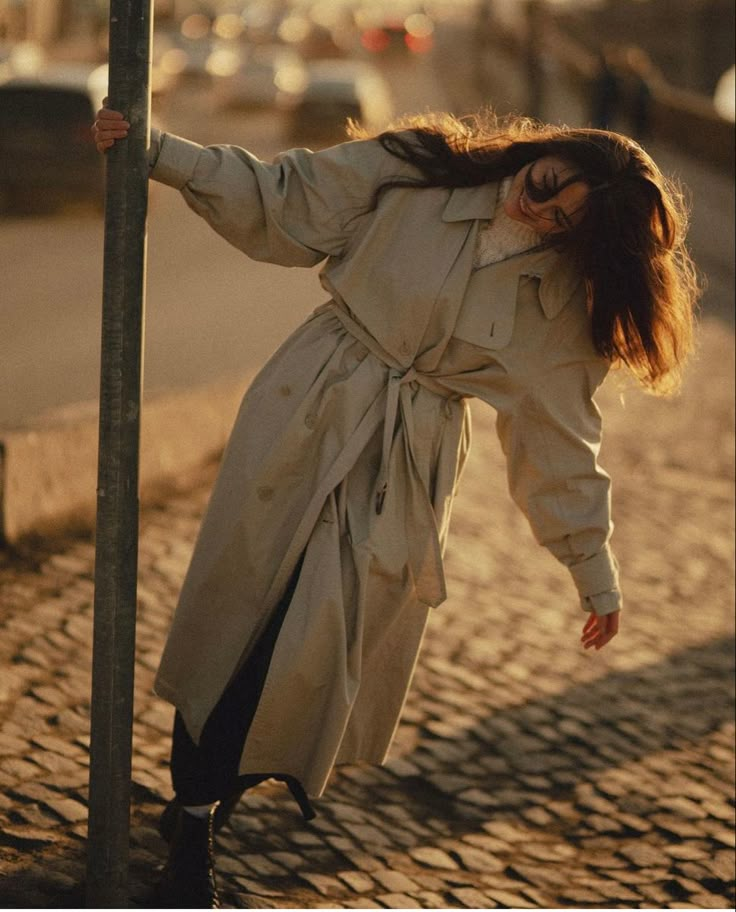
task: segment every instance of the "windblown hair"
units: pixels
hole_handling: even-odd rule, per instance
[[[680,188],[663,176],[649,155],[632,139],[609,131],[551,126],[516,116],[500,120],[489,112],[460,120],[448,114],[430,114],[402,119],[376,138],[388,152],[419,169],[418,179],[401,177],[383,182],[378,193],[395,186],[436,187],[476,186],[508,177],[542,156],[554,155],[572,165],[590,190],[582,219],[563,233],[551,236],[548,242],[568,252],[575,260],[586,283],[595,349],[613,363],[625,363],[644,388],[659,395],[677,391],[684,363],[692,347],[694,312],[700,290],[695,268],[684,242],[689,215]],[[365,136],[354,125],[350,135]]]

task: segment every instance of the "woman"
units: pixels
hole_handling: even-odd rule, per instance
[[[684,241],[686,219],[681,199],[638,144],[614,133],[543,126],[523,119],[465,123],[443,116],[405,121],[401,128],[320,151],[291,150],[267,165],[238,147],[203,147],[167,134],[152,136],[150,176],[180,190],[189,205],[226,239],[253,258],[291,266],[312,266],[324,260],[320,278],[329,298],[284,344],[259,374],[243,401],[199,536],[156,679],[157,692],[176,706],[171,772],[176,796],[161,821],[172,848],[162,884],[168,904],[216,905],[211,836],[246,787],[272,775],[287,780],[306,815],[312,813],[303,790],[319,796],[336,762],[383,762],[401,711],[429,612],[446,598],[442,561],[453,497],[469,446],[468,398],[478,397],[496,408],[511,492],[541,543],[569,568],[587,616],[581,637],[584,648],[600,649],[616,635],[621,601],[616,563],[610,548],[609,478],[597,465],[601,418],[591,398],[612,364],[627,365],[644,387],[658,394],[675,390],[691,341],[696,282]],[[119,113],[102,109],[93,128],[100,152],[126,136],[128,126]]]

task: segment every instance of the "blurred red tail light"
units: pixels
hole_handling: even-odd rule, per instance
[[[378,28],[365,29],[361,36],[361,43],[364,48],[372,53],[379,53],[387,49],[390,43],[390,37],[385,30]]]
[[[431,35],[421,36],[409,34],[407,33],[404,37],[404,41],[411,52],[416,53],[425,53],[431,50],[433,46],[433,39]]]

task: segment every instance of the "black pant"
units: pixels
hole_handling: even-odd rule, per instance
[[[175,713],[170,767],[173,787],[179,802],[184,805],[199,805],[210,804],[271,777],[284,778],[288,783],[289,777],[278,777],[278,771],[265,771],[261,774],[240,776],[238,770],[245,740],[256,711],[280,629],[293,596],[301,565],[300,561],[284,594],[266,628],[246,661],[225,690],[206,722],[198,745],[191,739],[179,711]]]

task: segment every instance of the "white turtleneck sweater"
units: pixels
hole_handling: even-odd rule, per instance
[[[479,268],[514,256],[539,245],[543,240],[535,231],[522,223],[509,217],[504,210],[503,203],[508,194],[512,181],[510,176],[501,183],[494,218],[481,228],[478,234],[473,263],[474,268]]]

